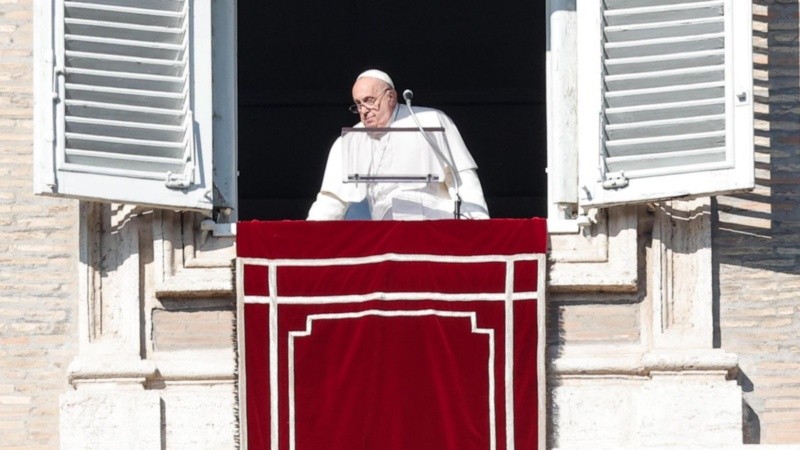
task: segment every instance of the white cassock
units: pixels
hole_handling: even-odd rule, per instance
[[[444,182],[422,183],[395,183],[391,182],[371,183],[367,186],[343,182],[342,138],[340,136],[331,147],[320,191],[308,214],[308,220],[340,220],[344,218],[348,205],[366,200],[373,220],[404,220],[453,219],[456,189],[452,175],[447,170]],[[442,112],[431,108],[413,107],[415,114],[424,128],[443,128],[445,143],[454,162],[460,179],[458,193],[462,200],[460,212],[462,217],[477,219],[489,218],[488,210],[476,171],[477,167],[453,121]],[[417,128],[416,123],[411,116],[406,105],[397,105],[388,128]],[[356,128],[364,126],[360,122]]]

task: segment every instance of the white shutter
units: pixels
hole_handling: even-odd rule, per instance
[[[40,155],[36,170],[52,170],[52,174],[37,174],[37,190],[43,193],[97,200],[144,204],[189,209],[208,209],[212,207],[211,105],[210,2],[185,0],[57,0],[53,11],[52,110],[50,157]]]
[[[592,206],[631,203],[670,198],[717,194],[748,189],[754,187],[752,89],[751,9],[750,1],[732,0],[598,0],[578,3],[579,75],[579,125],[581,205]]]

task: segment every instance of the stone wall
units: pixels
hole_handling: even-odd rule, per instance
[[[35,197],[32,193],[32,125],[33,121],[32,68],[32,0],[0,0],[0,449],[58,449],[59,395],[68,389],[66,370],[77,350],[78,342],[76,334],[77,309],[76,294],[78,268],[77,201]]]
[[[752,193],[718,198],[713,238],[716,279],[715,313],[719,319],[714,344],[739,355],[740,365],[739,382],[744,392],[745,443],[800,443],[800,295],[800,147],[800,24],[798,0],[754,0],[754,70],[756,169],[757,188]]]

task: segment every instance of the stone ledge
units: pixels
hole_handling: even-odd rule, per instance
[[[235,297],[235,283],[234,268],[227,268],[183,269],[157,283],[155,289],[155,295],[159,298],[204,298]]]
[[[658,372],[668,373],[691,372],[724,372],[729,377],[734,377],[738,367],[738,359],[737,355],[719,350],[671,350],[669,351],[654,351],[643,354],[628,354],[608,356],[581,356],[563,357],[555,359],[551,362],[552,373],[557,376],[596,375],[600,376],[607,375],[648,376]]]
[[[68,368],[68,380],[75,387],[88,387],[101,388],[106,387],[118,389],[126,385],[136,389],[143,389],[146,381],[156,376],[156,365],[152,361],[136,359],[129,357],[117,357],[105,355],[95,356],[87,356],[83,355],[74,359]]]
[[[642,359],[642,363],[649,372],[675,372],[698,371],[726,371],[731,377],[738,368],[738,356],[732,353],[728,353],[721,350],[671,350],[669,351],[652,351],[644,355]]]

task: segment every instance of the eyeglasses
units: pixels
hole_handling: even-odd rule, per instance
[[[366,107],[367,109],[371,109],[376,108],[376,105],[380,106],[379,105],[380,98],[391,89],[385,89],[381,94],[376,97],[367,97],[361,101],[357,101],[349,107],[349,111],[354,114],[360,114],[361,107]]]

